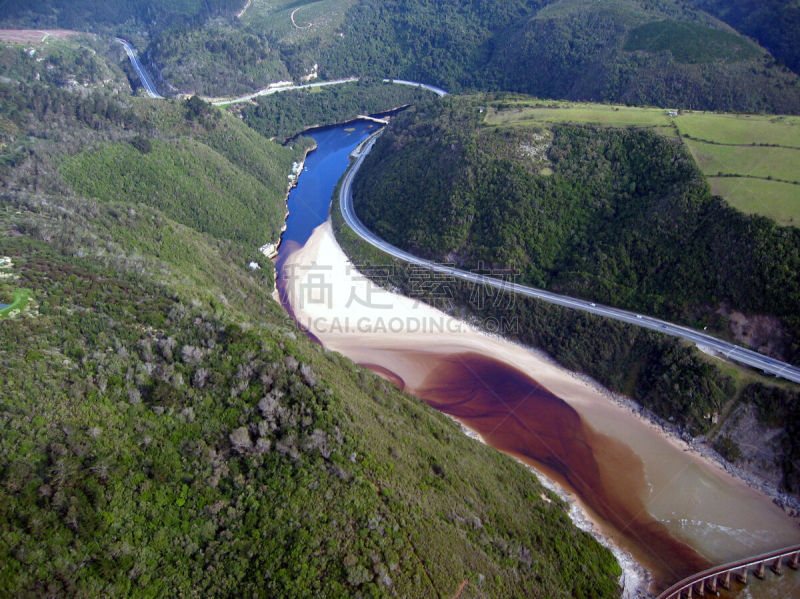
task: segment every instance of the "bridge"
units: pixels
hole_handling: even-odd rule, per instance
[[[711,568],[688,577],[673,585],[658,595],[657,599],[692,599],[696,592],[698,597],[703,597],[707,591],[716,594],[719,586],[725,589],[730,589],[732,576],[743,585],[747,584],[749,571],[754,568],[752,573],[758,578],[763,579],[767,565],[775,574],[780,575],[783,570],[783,560],[788,558],[788,566],[793,569],[797,569],[800,564],[800,544]]]

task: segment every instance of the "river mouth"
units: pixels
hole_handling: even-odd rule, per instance
[[[369,290],[370,283],[349,263],[334,238],[327,218],[330,194],[347,164],[343,166],[326,192],[315,183],[304,187],[317,168],[303,174],[294,193],[306,194],[302,202],[319,202],[317,213],[326,216],[307,238],[283,244],[278,258],[280,298],[300,326],[329,349],[340,352],[475,430],[487,443],[527,463],[577,497],[601,532],[627,551],[653,574],[658,589],[713,563],[721,563],[799,542],[798,526],[766,498],[699,457],[611,399],[603,391],[557,367],[535,353],[498,338],[489,337],[448,316],[415,301],[378,289]],[[324,153],[327,147],[318,141],[318,152]],[[398,322],[401,328],[393,330],[391,322]]]
[[[665,526],[650,516],[642,499],[646,486],[642,461],[627,445],[596,431],[583,420],[577,411],[526,374],[499,360],[476,353],[434,354],[420,352],[419,359],[433,366],[420,386],[413,389],[412,393],[433,407],[454,417],[479,434],[491,446],[522,459],[573,491],[612,529],[625,539],[624,545],[637,550],[639,561],[646,563],[660,586],[709,567],[711,563],[686,544],[674,538]]]

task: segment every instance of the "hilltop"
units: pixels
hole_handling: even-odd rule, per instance
[[[86,16],[97,1],[74,3],[52,0],[34,10],[12,2],[4,23],[17,26],[91,27],[94,31],[122,33],[137,41],[163,92],[197,93],[211,96],[244,93],[276,81],[319,77],[331,79],[356,75],[403,78],[432,83],[454,91],[474,89],[518,91],[544,97],[646,104],[698,109],[800,113],[800,79],[784,65],[797,65],[797,46],[787,43],[792,28],[777,23],[764,26],[767,13],[757,10],[750,19],[741,12],[724,10],[712,2],[681,3],[671,0],[550,0],[526,1],[336,0],[297,3],[286,0],[255,0],[235,5],[228,0],[209,3],[151,0],[132,9],[114,2],[104,3],[95,21]],[[797,12],[785,2],[787,15]]]
[[[737,134],[736,126],[720,127],[717,121],[731,116],[690,114],[671,116],[664,110],[547,102],[520,96],[493,94],[459,97],[421,105],[397,117],[367,157],[353,184],[354,208],[366,226],[391,243],[418,255],[467,270],[515,272],[517,282],[706,329],[789,361],[798,362],[800,282],[797,278],[800,230],[757,215],[746,215],[710,193],[709,185],[685,144],[705,143],[681,136],[699,130],[708,117],[717,136]],[[664,420],[675,423],[693,435],[708,434],[726,454],[742,456],[734,440],[737,414],[760,405],[760,425],[776,426],[775,415],[792,409],[793,386],[772,392],[768,380],[702,355],[697,349],[664,336],[531,300],[519,300],[509,315],[490,306],[474,306],[468,286],[453,284],[460,311],[478,316],[516,317],[525,324],[516,335],[523,343],[543,348],[566,367],[591,375],[610,388],[630,396]],[[766,468],[752,455],[751,469],[776,472],[784,487],[796,491],[797,449],[789,429],[784,429],[770,445],[775,460]],[[792,123],[753,122],[763,134],[792,136]],[[358,254],[355,262],[368,260],[345,234],[343,242]],[[400,275],[392,283],[403,288],[410,284]],[[752,148],[757,151],[794,150],[764,146]],[[770,168],[787,168],[776,162]]]

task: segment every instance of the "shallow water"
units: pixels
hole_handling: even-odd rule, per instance
[[[665,438],[662,433],[606,398],[588,400],[585,392],[574,392],[575,386],[548,383],[548,389],[537,381],[537,371],[524,356],[528,351],[515,347],[500,361],[477,352],[478,347],[463,344],[457,335],[434,336],[428,345],[390,346],[362,334],[337,349],[477,431],[488,443],[521,459],[577,495],[587,512],[618,545],[630,552],[655,575],[660,588],[713,563],[721,563],[800,541],[800,528],[764,497]],[[315,227],[327,219],[331,194],[347,165],[349,153],[375,128],[358,124],[313,133],[319,148],[308,157],[305,171],[289,198],[290,216],[277,261],[279,268],[279,290],[293,284],[308,284],[307,276],[299,283],[289,257],[306,243]],[[741,597],[793,597],[797,586],[789,575],[776,583],[752,583]],[[302,268],[324,278],[335,267],[346,269],[344,256],[334,257],[334,266],[324,263],[325,256],[318,256],[318,263],[299,264]],[[311,333],[326,345],[332,336],[312,327]],[[286,308],[292,310],[286,295],[281,293]]]

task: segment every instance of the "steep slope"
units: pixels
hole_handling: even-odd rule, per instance
[[[765,2],[754,0],[690,0],[690,4],[715,16],[740,32],[756,40],[776,58],[784,63],[796,73],[800,72],[800,53],[797,42],[797,32],[800,27],[800,6],[790,0],[773,0]]]
[[[765,218],[743,215],[711,195],[701,173],[678,140],[645,128],[615,128],[530,121],[503,127],[483,124],[487,111],[499,111],[495,121],[502,121],[502,109],[517,111],[525,98],[491,95],[452,98],[405,113],[394,121],[367,158],[353,185],[355,209],[364,224],[393,244],[432,259],[483,272],[514,273],[516,281],[709,329],[730,337],[726,310],[737,310],[771,324],[769,339],[760,349],[797,362],[800,336],[797,319],[800,284],[797,278],[800,232],[796,227],[781,227]],[[753,377],[704,358],[697,350],[648,331],[524,299],[510,305],[477,304],[472,287],[447,281],[460,310],[484,322],[512,321],[519,340],[544,349],[566,366],[589,374],[614,390],[626,393],[660,416],[693,434],[715,434],[732,404],[773,405],[760,415],[762,425],[790,404],[784,398],[771,404],[764,397],[766,386],[742,393]],[[787,441],[766,469],[776,471],[785,488],[795,490],[796,454],[787,429],[773,437]],[[407,289],[401,269],[391,283]],[[765,467],[753,461],[755,472]]]
[[[0,213],[0,252],[3,256],[0,302],[17,287],[33,290],[26,310],[0,322],[0,423],[0,579],[6,592],[14,595],[113,596],[180,594],[195,596],[452,596],[462,587],[464,596],[616,597],[620,570],[610,553],[570,523],[565,505],[521,465],[465,437],[455,424],[334,353],[325,352],[299,332],[271,297],[271,267],[250,243],[281,219],[263,213],[268,226],[261,233],[236,225],[242,214],[231,215],[229,225],[214,230],[215,210],[225,215],[231,197],[203,198],[207,220],[180,211],[197,191],[191,174],[202,167],[205,181],[236,196],[225,182],[234,173],[264,185],[263,204],[282,206],[288,167],[280,166],[304,147],[282,148],[246,130],[239,121],[199,102],[153,102],[16,81],[0,82],[5,159],[0,177],[5,212]],[[117,190],[106,173],[95,186],[85,172],[142,172],[126,161],[152,160],[167,145],[190,147],[169,177],[174,205],[149,199],[159,192],[151,176],[132,178]],[[262,261],[261,269],[250,270],[249,260]]]
[[[181,4],[160,0],[128,8],[112,2],[97,8],[99,30],[127,33],[141,42],[141,51],[163,92],[176,91],[214,96],[235,94],[267,86],[271,82],[317,76],[332,78],[357,75],[405,78],[437,84],[454,92],[467,89],[519,91],[545,97],[624,102],[686,108],[784,113],[800,113],[800,78],[780,63],[793,64],[790,27],[772,23],[794,22],[796,9],[786,3],[759,9],[748,18],[739,4],[729,11],[712,2],[681,3],[674,0],[539,0],[535,2],[484,0],[328,0],[311,3],[280,1],[254,4],[241,18],[230,18],[235,9],[228,0],[202,5],[196,2]],[[88,1],[68,7],[55,0],[38,9],[12,10],[3,23],[48,23],[79,28],[96,3]],[[754,37],[779,53],[774,56],[741,33]],[[298,10],[303,24],[291,21]],[[722,19],[703,12],[704,7]]]

